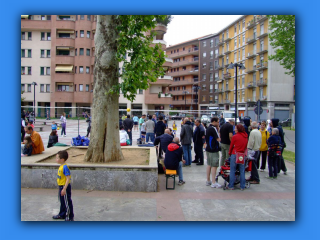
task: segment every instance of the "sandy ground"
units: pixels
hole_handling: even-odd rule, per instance
[[[115,162],[105,163],[99,163],[101,164],[112,165],[116,163],[118,165],[148,165],[149,163],[149,150],[141,149],[122,149],[122,152],[124,156],[124,160]],[[70,148],[72,149],[67,150],[69,157],[67,161],[68,164],[91,164],[91,162],[84,162],[84,157],[86,153],[87,149],[86,149]],[[53,156],[43,161],[41,162],[43,163],[56,163],[56,156]]]

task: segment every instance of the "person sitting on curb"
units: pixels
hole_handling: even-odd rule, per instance
[[[53,147],[54,144],[58,142],[58,137],[57,132],[56,130],[52,130],[51,134],[50,134],[48,143],[47,148]]]
[[[127,141],[129,138],[128,134],[127,133],[124,129],[124,126],[121,126],[120,129],[119,133],[120,135],[120,145],[123,146],[127,146]]]
[[[166,151],[165,158],[164,162],[166,169],[175,170],[176,170],[179,176],[179,180],[178,185],[182,185],[186,183],[185,182],[183,179],[182,164],[185,164],[185,160],[182,159],[183,153],[182,147],[179,144],[179,138],[175,137],[173,140],[173,142],[168,145],[168,147]]]
[[[32,141],[30,136],[26,136],[24,139],[24,146],[23,151],[21,155],[21,157],[30,156],[32,155]]]
[[[27,129],[27,133],[31,135],[30,136],[32,140],[33,144],[32,155],[42,153],[44,150],[44,145],[41,137],[39,133],[33,130],[34,129],[30,126],[28,126]]]

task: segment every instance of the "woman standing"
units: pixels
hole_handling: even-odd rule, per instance
[[[235,175],[236,167],[236,153],[243,153],[246,151],[248,140],[248,136],[243,125],[239,124],[235,126],[235,134],[232,138],[230,145],[229,153],[230,157],[230,180],[227,189],[232,190],[234,190]],[[239,164],[240,176],[240,187],[242,191],[244,190],[246,181],[245,178],[245,165],[243,164]]]
[[[270,136],[270,134],[266,129],[266,123],[267,122],[263,121],[261,123],[260,129],[259,131],[261,132],[262,140],[261,146],[259,150],[259,152],[257,164],[257,168],[259,168],[260,156],[261,155],[262,155],[262,159],[260,167],[260,171],[262,172],[265,170],[266,164],[267,152],[268,148],[267,141]]]
[[[61,136],[62,136],[64,132],[64,137],[66,137],[66,115],[64,111],[60,119],[61,123],[61,129],[62,127],[61,132]]]

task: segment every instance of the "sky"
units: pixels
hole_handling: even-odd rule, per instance
[[[167,43],[167,47],[173,45],[183,42],[210,34],[216,33],[243,15],[172,15],[173,17],[172,21],[169,24],[167,28],[167,32],[164,37],[164,39]]]

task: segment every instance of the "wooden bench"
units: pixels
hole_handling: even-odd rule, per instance
[[[169,190],[174,190],[175,188],[175,177],[177,173],[177,171],[175,170],[166,169],[165,175],[166,177],[166,189]],[[173,186],[172,188],[168,188],[168,179],[171,178],[173,179]]]
[[[33,128],[39,132],[42,132],[43,131],[43,127],[41,126],[36,126]]]

